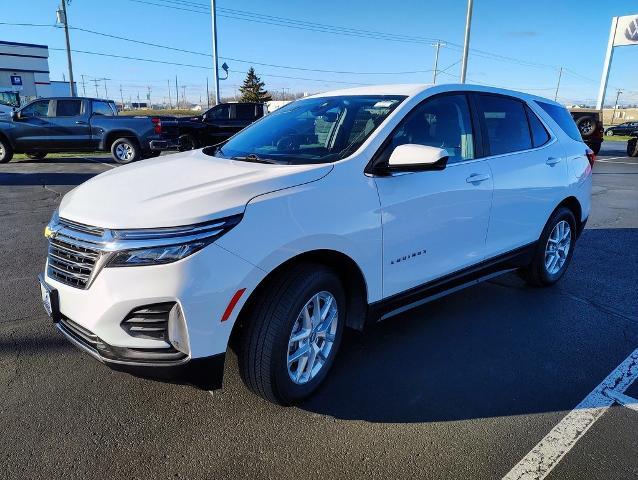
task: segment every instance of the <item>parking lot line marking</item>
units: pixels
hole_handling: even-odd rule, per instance
[[[622,395],[638,376],[638,349],[636,349],[569,413],[515,466],[504,476],[502,480],[539,480],[544,479],[600,417],[617,401],[609,395],[613,393]]]
[[[611,161],[607,159],[598,159],[597,158],[596,163],[600,162],[601,163],[621,164],[628,165],[638,165],[638,162],[623,162]],[[625,158],[623,157],[618,157],[621,158]]]
[[[110,168],[115,168],[115,165],[112,165],[92,158],[84,157],[80,157],[82,158],[89,161],[96,163],[101,164]]]
[[[613,399],[618,403],[623,406],[635,411],[638,412],[638,399],[633,398],[621,393],[614,391],[609,391],[605,393]]]

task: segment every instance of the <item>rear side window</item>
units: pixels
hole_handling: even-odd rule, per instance
[[[237,103],[236,106],[236,118],[243,120],[250,120],[255,118],[255,104],[247,104]]]
[[[114,112],[110,103],[106,102],[98,101],[93,101],[92,105],[93,115],[113,116]]]
[[[56,108],[56,117],[66,117],[79,116],[81,112],[81,100],[58,100]]]
[[[490,155],[497,155],[531,149],[532,141],[524,104],[519,100],[511,98],[491,95],[479,95],[482,114],[487,131]]]
[[[226,120],[230,118],[230,107],[227,103],[223,105],[220,105],[211,109],[207,115],[207,118],[213,120]]]
[[[566,108],[556,105],[543,102],[536,102],[559,126],[568,136],[577,141],[582,141],[581,135],[572,117]]]
[[[541,146],[545,144],[551,139],[549,134],[540,120],[537,116],[530,108],[526,106],[526,110],[528,117],[530,128],[532,135],[532,141],[535,148]]]

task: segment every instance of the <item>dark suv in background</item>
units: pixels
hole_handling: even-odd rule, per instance
[[[595,109],[583,108],[572,108],[569,111],[577,126],[584,142],[596,155],[599,153],[603,140],[604,130],[602,119],[601,111]]]
[[[215,106],[198,116],[188,117],[181,117],[177,119],[179,128],[180,140],[180,150],[187,150],[216,144],[224,141],[263,116],[267,113],[266,104],[256,102],[243,102],[241,103],[222,103]]]

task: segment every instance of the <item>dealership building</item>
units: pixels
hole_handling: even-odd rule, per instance
[[[18,92],[23,102],[32,98],[51,95],[51,84],[49,76],[49,51],[46,45],[0,41],[0,91],[11,91]]]

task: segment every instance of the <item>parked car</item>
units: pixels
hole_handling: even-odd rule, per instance
[[[530,285],[551,286],[564,275],[589,214],[594,154],[587,148],[566,108],[550,100],[513,91],[470,85],[407,86],[401,85],[348,89],[309,97],[285,106],[234,136],[222,146],[169,156],[161,162],[143,162],[98,175],[66,195],[48,225],[49,255],[40,283],[44,305],[62,334],[97,360],[117,368],[167,376],[171,367],[206,372],[208,389],[219,384],[229,339],[236,350],[241,377],[252,391],[273,402],[288,404],[308,396],[322,383],[335,360],[345,327],[362,330],[366,324],[386,319],[448,293],[515,269]]]
[[[585,108],[576,108],[569,110],[581,134],[583,140],[596,155],[599,153],[603,141],[604,129],[602,121],[602,116],[600,110]]]
[[[605,135],[611,136],[616,135],[629,135],[634,131],[638,130],[638,122],[625,122],[620,124],[609,127],[605,130]]]
[[[265,115],[267,111],[264,103],[245,103],[223,103],[215,106],[198,116],[178,118],[180,137],[180,150],[184,151],[220,143],[228,139],[233,135]]]
[[[25,153],[31,158],[43,159],[49,152],[79,152],[110,151],[115,161],[124,164],[143,158],[158,156],[162,150],[175,148],[178,143],[178,128],[176,118],[162,116],[150,117],[118,116],[114,102],[95,98],[60,97],[38,99],[13,112],[10,117],[0,117],[0,163],[9,162],[15,153]]]
[[[20,107],[21,101],[19,93],[9,90],[0,90],[0,119],[4,116],[10,116],[12,111]]]

